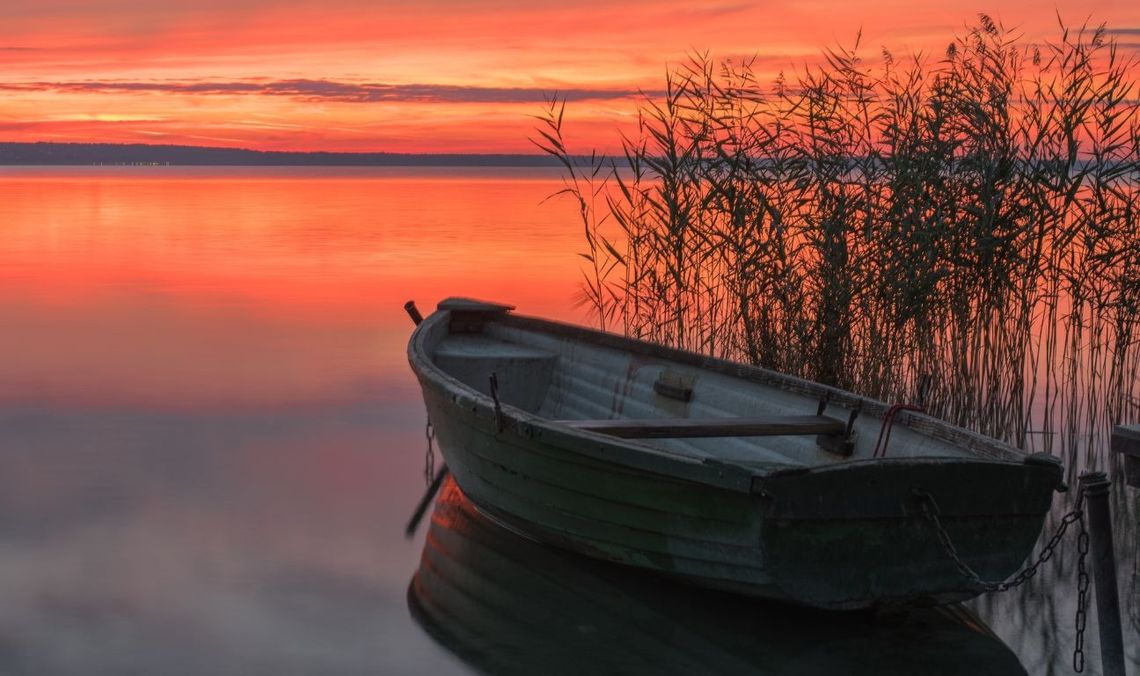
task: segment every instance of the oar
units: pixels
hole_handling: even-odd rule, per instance
[[[414,512],[405,529],[405,538],[412,539],[425,513],[449,472],[448,468],[444,465],[438,470],[436,474],[424,495],[419,502]]]
[[[422,314],[420,313],[415,304],[414,300],[409,300],[403,306],[405,311],[410,317],[414,323],[417,327],[423,320]]]
[[[448,473],[447,465],[442,465],[434,477],[427,490],[419,502],[405,529],[405,537],[410,540],[414,535],[427,509],[441,486],[443,481]],[[423,317],[416,307],[415,302],[410,300],[405,303],[404,308],[410,317],[417,326],[423,321]]]

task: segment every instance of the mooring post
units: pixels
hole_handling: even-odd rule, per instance
[[[1084,510],[1088,517],[1092,563],[1094,578],[1103,676],[1125,676],[1124,665],[1124,656],[1111,519],[1110,515],[1109,496],[1111,483],[1104,472],[1084,472],[1080,477],[1080,488],[1084,497]]]

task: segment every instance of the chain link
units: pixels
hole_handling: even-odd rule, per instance
[[[1084,649],[1084,637],[1087,619],[1089,577],[1086,566],[1086,559],[1090,548],[1089,535],[1084,525],[1085,521],[1081,520],[1078,538],[1078,559],[1077,563],[1078,577],[1078,598],[1075,619],[1075,640],[1073,660],[1073,668],[1078,673],[1083,672],[1085,663]]]
[[[434,440],[435,435],[434,428],[429,419],[425,426],[425,435],[427,442],[427,446],[425,454],[425,462],[424,473],[425,485],[430,486],[433,480],[435,472],[435,463]]]
[[[961,575],[989,592],[1004,592],[1023,584],[1035,576],[1041,566],[1051,559],[1069,526],[1080,520],[1083,533],[1083,512],[1078,501],[1077,508],[1065,515],[1056,531],[1042,550],[1037,560],[1006,581],[994,582],[983,580],[960,556],[948,533],[943,526],[938,516],[939,510],[933,496],[925,492],[915,492],[920,499],[920,506],[924,515],[935,527],[938,538],[946,553],[955,564]]]
[[[1085,665],[1084,638],[1087,620],[1089,577],[1086,566],[1086,560],[1089,550],[1089,537],[1083,518],[1083,494],[1078,493],[1074,508],[1063,517],[1056,530],[1035,561],[1006,581],[994,582],[983,580],[960,556],[948,533],[939,519],[939,509],[932,494],[915,490],[923,514],[934,527],[941,545],[962,576],[989,592],[1004,592],[1023,584],[1035,576],[1042,565],[1051,559],[1070,525],[1077,522],[1080,528],[1077,541],[1078,599],[1075,620],[1075,642],[1073,658],[1073,668],[1078,673],[1082,673]]]

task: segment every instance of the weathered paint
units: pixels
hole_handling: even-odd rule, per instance
[[[1061,473],[1057,464],[1029,461],[1015,449],[922,416],[899,416],[889,459],[870,459],[873,437],[886,406],[831,392],[828,413],[863,405],[867,410],[852,461],[817,448],[813,438],[632,441],[574,429],[549,418],[664,417],[680,403],[655,391],[653,384],[664,370],[689,374],[693,397],[682,405],[694,416],[724,417],[761,409],[761,413],[815,412],[821,387],[772,374],[561,325],[504,316],[462,319],[461,331],[501,343],[491,350],[509,362],[534,357],[533,377],[550,381],[521,387],[521,392],[545,391],[541,402],[529,395],[501,401],[501,421],[484,389],[440,367],[432,355],[449,340],[450,314],[438,311],[418,328],[408,348],[442,451],[459,485],[477,505],[540,540],[599,558],[676,575],[703,585],[828,608],[853,608],[886,603],[942,601],[971,597],[980,591],[958,574],[913,504],[914,491],[933,493],[963,558],[981,573],[999,579],[1012,574],[1034,545]],[[669,408],[654,408],[664,398]]]
[[[1114,451],[1121,454],[1123,458],[1126,481],[1129,486],[1140,488],[1140,425],[1120,425],[1115,428],[1112,437],[1112,447]]]
[[[649,673],[658,674],[848,674],[854,676],[919,673],[934,676],[965,673],[998,676],[1025,674],[1013,653],[963,608],[915,610],[886,618],[869,614],[827,613],[711,593],[685,585],[674,585],[640,571],[567,554],[510,533],[478,512],[451,481],[440,494],[418,569],[408,587],[408,606],[414,619],[439,643],[480,673],[511,674]]]

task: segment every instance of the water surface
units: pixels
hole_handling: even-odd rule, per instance
[[[424,413],[403,352],[411,324],[400,308],[411,297],[426,311],[445,295],[460,294],[512,302],[524,312],[576,321],[587,319],[575,306],[581,233],[572,203],[542,200],[561,186],[550,169],[94,168],[0,168],[0,617],[0,672],[13,674],[466,673],[495,665],[425,630],[408,609],[409,583],[433,549],[402,537],[403,524],[423,489]],[[1031,673],[1067,673],[1071,650],[1073,557],[1063,552],[1026,590],[973,604],[999,638],[983,645],[999,666],[1010,653]],[[636,605],[607,606],[625,583],[606,577],[575,610],[585,633],[627,610],[694,644],[683,608],[692,590],[657,589],[651,616]],[[1140,665],[1135,492],[1116,491],[1129,659]],[[939,649],[925,656],[955,674],[955,651],[939,640],[960,635],[919,622],[904,633],[890,628],[882,640],[928,641]],[[475,641],[501,658],[543,655],[533,636],[517,628]],[[881,645],[870,639],[834,653],[781,656],[772,671],[864,660],[857,647]],[[571,556],[539,551],[539,559],[564,571],[563,582],[594,570]],[[777,626],[784,611],[765,608],[755,626]],[[532,609],[517,600],[506,610],[523,616]],[[565,594],[557,585],[536,593]],[[647,597],[634,583],[630,598]],[[1087,638],[1094,663],[1097,639]]]

